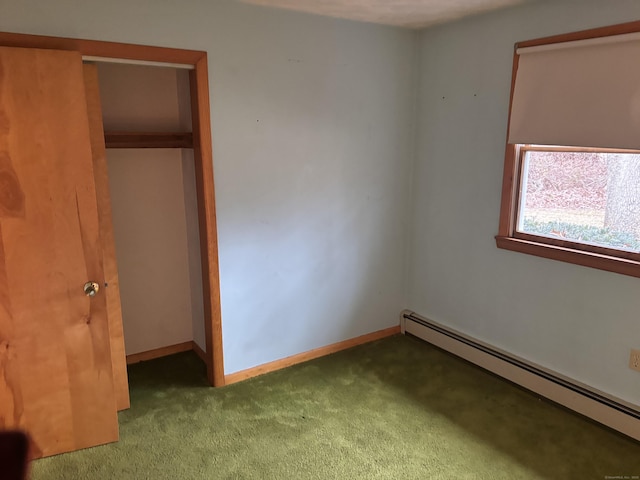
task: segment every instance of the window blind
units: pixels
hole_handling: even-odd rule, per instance
[[[509,143],[614,148],[640,149],[640,36],[635,33],[601,38],[518,49],[519,59],[510,118]]]

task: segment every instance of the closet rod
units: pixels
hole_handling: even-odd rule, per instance
[[[98,62],[109,63],[128,64],[146,66],[164,67],[189,70],[194,70],[194,65],[188,64],[175,63],[151,61],[106,57],[83,55],[81,60],[88,62]]]
[[[105,148],[193,148],[193,135],[189,132],[154,133],[140,132],[105,132]]]

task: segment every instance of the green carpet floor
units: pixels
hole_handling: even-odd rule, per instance
[[[618,478],[640,476],[640,444],[560,408],[414,338],[398,335],[224,388],[213,389],[206,386],[204,365],[191,352],[130,366],[131,409],[120,414],[120,442],[33,462],[32,479],[412,479],[557,479],[568,480]]]

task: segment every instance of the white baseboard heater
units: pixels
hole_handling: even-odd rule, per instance
[[[410,334],[481,367],[497,375],[628,436],[640,441],[640,407],[628,403],[520,358],[425,318],[411,311],[406,310],[401,313],[401,327],[402,333]]]

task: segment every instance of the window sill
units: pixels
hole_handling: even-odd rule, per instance
[[[541,257],[613,272],[640,278],[640,262],[628,259],[552,245],[526,240],[498,235],[495,237],[497,247],[499,248]]]

